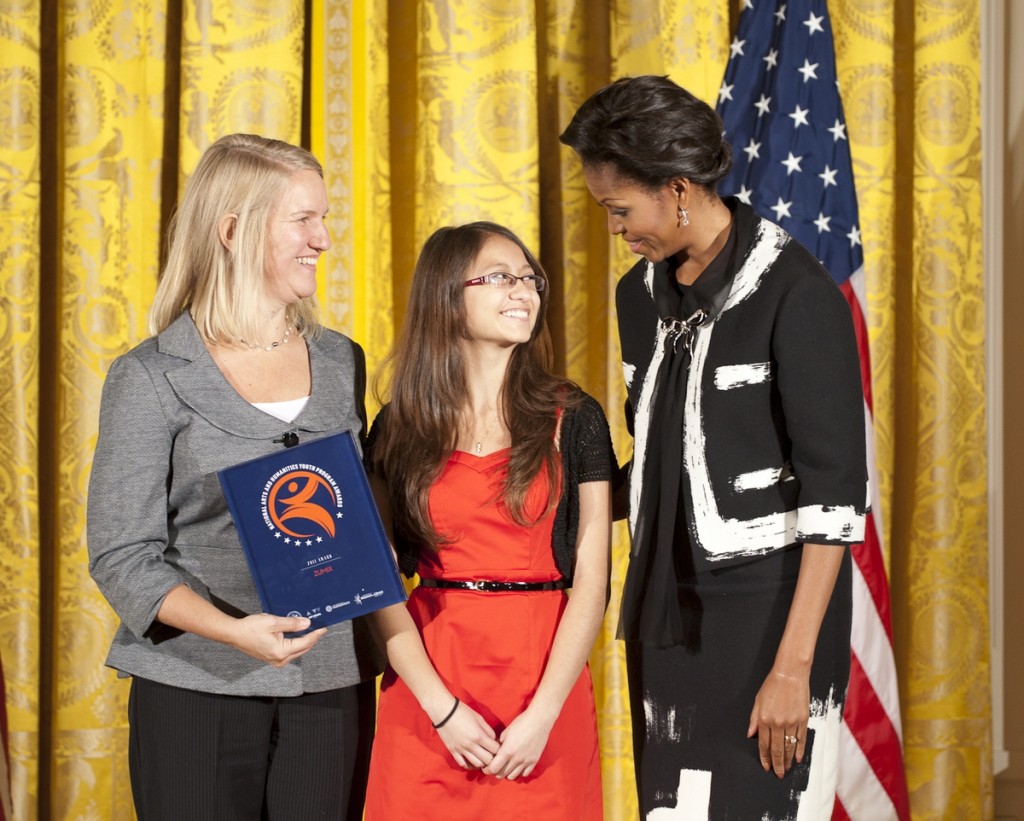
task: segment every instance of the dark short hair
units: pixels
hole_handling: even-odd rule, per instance
[[[723,136],[724,125],[714,109],[665,76],[645,75],[631,78],[621,78],[599,90],[580,106],[559,139],[578,154],[585,166],[611,165],[618,174],[650,188],[656,188],[673,179],[686,178],[694,183],[713,189],[729,170],[732,160],[731,148]]]

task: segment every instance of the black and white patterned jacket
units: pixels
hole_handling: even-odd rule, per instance
[[[846,544],[862,541],[868,501],[864,402],[856,341],[849,305],[829,275],[807,250],[772,222],[757,217],[749,207],[732,200],[736,234],[736,274],[722,312],[710,324],[696,329],[684,412],[683,493],[697,571],[778,550],[798,542]],[[625,379],[633,415],[635,445],[630,488],[630,527],[634,533],[646,453],[660,445],[648,437],[656,379],[666,336],[652,296],[654,277],[672,276],[666,264],[641,261],[624,276],[617,287],[617,309]]]

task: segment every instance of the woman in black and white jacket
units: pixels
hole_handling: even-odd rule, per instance
[[[846,546],[862,539],[868,498],[863,407],[858,356],[849,307],[833,281],[814,257],[775,225],[735,200],[721,200],[714,189],[732,161],[715,111],[666,78],[640,77],[619,81],[597,92],[577,113],[561,138],[581,156],[588,189],[608,213],[608,227],[642,257],[617,288],[618,322],[635,450],[628,485],[632,555],[624,590],[620,630],[625,639],[634,723],[634,752],[642,818],[661,806],[705,810],[708,818],[800,817],[828,817],[833,799],[840,727],[849,671],[851,560]]]

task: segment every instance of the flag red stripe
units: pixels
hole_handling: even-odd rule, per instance
[[[851,552],[869,591],[880,619],[885,628],[890,645],[893,639],[891,617],[889,588],[885,569],[882,559],[880,544],[872,515],[869,511],[866,522],[864,542],[851,545]]]
[[[908,797],[899,735],[854,650],[851,654],[851,672],[847,699],[844,712],[844,720],[851,735],[860,748],[879,783],[889,797],[900,821],[908,821],[910,817]],[[869,512],[866,523],[864,542],[851,545],[851,552],[891,645],[893,639],[889,588],[874,516]],[[873,416],[870,352],[865,319],[859,299],[849,279],[839,285],[850,307],[860,357],[862,386],[867,412]],[[831,821],[853,821],[837,796]],[[871,482],[877,482],[875,465],[868,465]]]
[[[847,700],[844,711],[844,717],[849,729],[893,803],[899,818],[904,821],[910,817],[907,789],[902,760],[902,750],[898,735],[895,729],[864,671],[856,654],[851,652],[850,693],[857,693],[857,698]]]
[[[831,817],[832,821],[853,821],[846,812],[841,801],[837,795],[833,808],[833,812]]]
[[[850,306],[853,317],[856,340],[860,357],[862,389],[869,412],[873,415],[873,399],[871,373],[870,350],[865,317],[859,300],[851,284],[851,279],[847,279],[839,285],[840,289]]]

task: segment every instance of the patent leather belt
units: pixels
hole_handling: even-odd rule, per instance
[[[562,579],[554,581],[538,582],[495,581],[481,580],[457,580],[421,578],[420,586],[430,588],[453,589],[461,589],[488,592],[550,591],[567,589],[570,585],[566,580]]]

